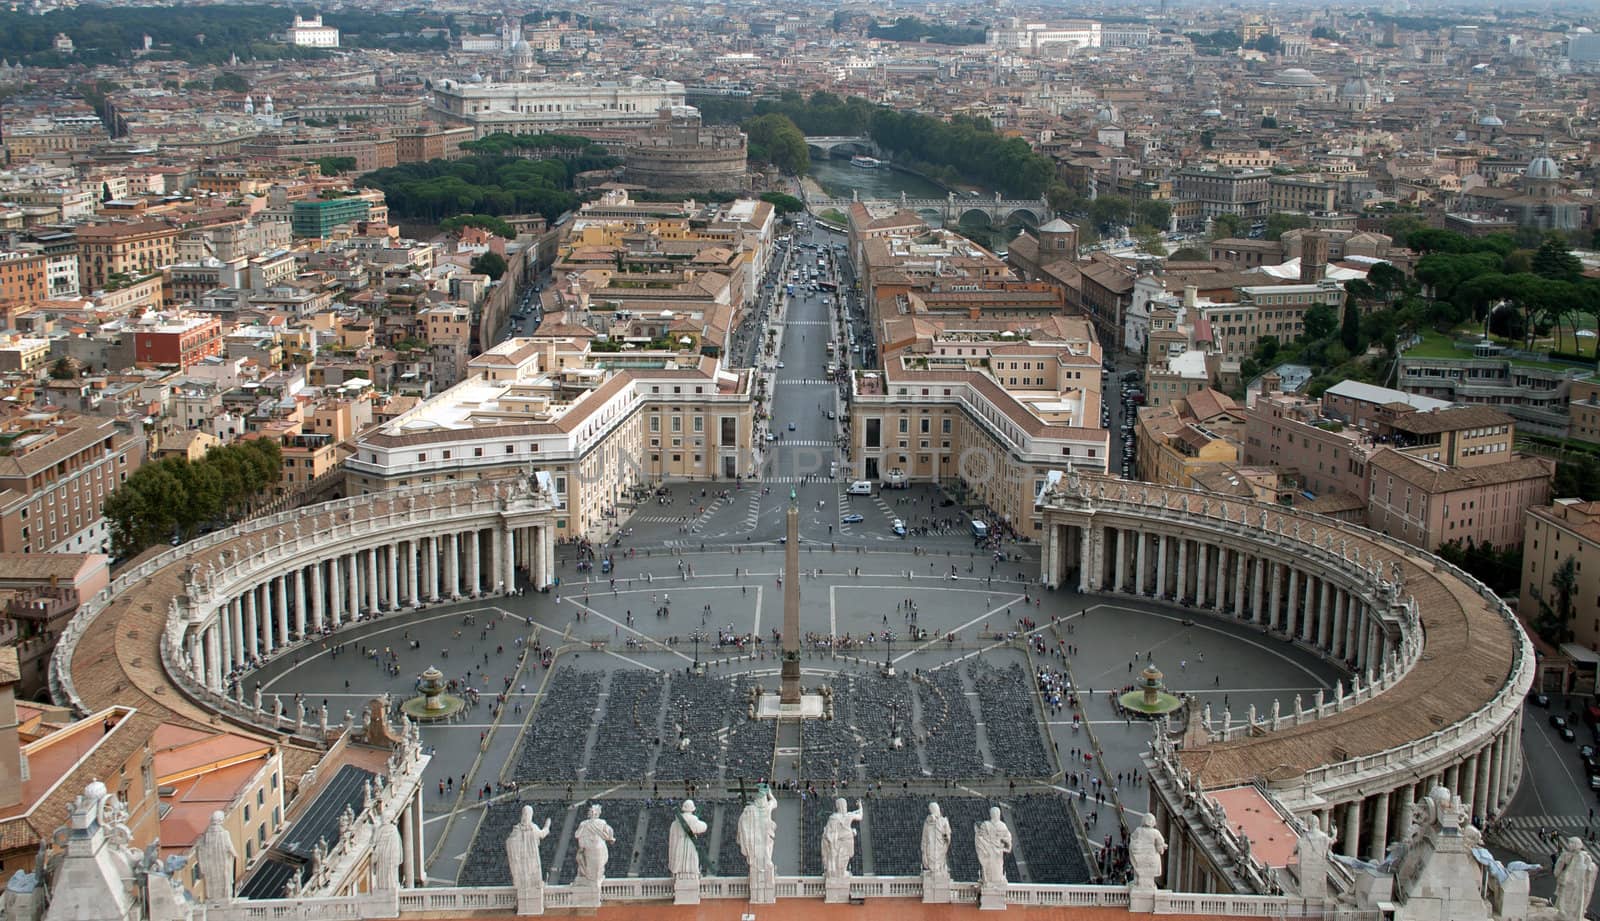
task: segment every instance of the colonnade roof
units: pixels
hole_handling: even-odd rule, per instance
[[[1473,583],[1432,555],[1373,532],[1330,519],[1266,504],[1084,475],[1080,489],[1097,516],[1132,512],[1142,518],[1161,509],[1194,517],[1196,527],[1186,535],[1201,538],[1200,521],[1223,527],[1222,515],[1243,538],[1222,540],[1223,545],[1249,552],[1266,551],[1282,561],[1309,557],[1312,545],[1335,556],[1344,551],[1343,577],[1356,579],[1375,595],[1371,571],[1375,562],[1384,579],[1391,578],[1396,563],[1402,578],[1397,600],[1414,599],[1424,642],[1420,657],[1396,683],[1376,696],[1329,715],[1262,734],[1189,746],[1178,753],[1183,765],[1205,789],[1259,781],[1286,782],[1322,767],[1395,749],[1462,722],[1495,700],[1517,673],[1519,655],[1531,656],[1531,647],[1521,629]],[[1072,512],[1073,487],[1063,481],[1060,508]],[[1317,563],[1308,563],[1311,573],[1340,577]],[[1254,570],[1247,570],[1247,591],[1253,590]],[[1292,697],[1282,715],[1293,716]],[[1241,724],[1246,714],[1234,713]]]
[[[1366,554],[1400,562],[1403,583],[1400,598],[1414,597],[1424,635],[1423,654],[1395,685],[1374,697],[1341,712],[1258,736],[1220,742],[1182,752],[1180,757],[1205,788],[1257,780],[1286,780],[1327,764],[1372,755],[1398,747],[1464,720],[1491,701],[1511,678],[1517,647],[1524,641],[1515,627],[1472,586],[1419,550],[1401,554],[1395,545],[1373,541],[1358,533],[1342,534]],[[1329,521],[1306,519],[1325,529]]]
[[[177,559],[132,584],[115,596],[78,640],[71,653],[70,668],[73,685],[84,707],[92,712],[114,705],[131,706],[154,724],[164,722],[216,730],[220,717],[186,697],[162,666],[161,643],[172,599],[185,594],[184,573],[192,565],[205,568],[215,563],[219,572],[238,563],[222,561],[224,551],[233,561],[246,551],[246,539],[252,539],[258,552],[264,543],[279,541],[277,527],[252,532],[230,531],[225,539]],[[354,524],[389,514],[391,502],[403,502],[407,494],[399,492],[337,510],[324,506],[308,508],[298,520],[306,534],[346,522],[345,513]],[[314,766],[321,754],[292,741],[283,750],[286,776],[297,777]],[[429,500],[445,508],[469,507],[477,484],[464,484],[453,489],[434,488],[434,499],[415,498],[419,509]],[[294,538],[286,533],[282,540],[290,543]]]

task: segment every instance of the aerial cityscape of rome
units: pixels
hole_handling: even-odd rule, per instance
[[[1229,921],[1580,921],[1600,914],[1600,5],[1402,0],[706,2],[11,0],[0,22],[0,921],[469,921],[550,916],[622,921]]]

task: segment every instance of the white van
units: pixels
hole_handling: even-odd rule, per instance
[[[872,495],[872,482],[865,480],[858,480],[851,483],[847,490],[847,494],[868,496]]]
[[[974,539],[981,540],[986,539],[988,535],[988,527],[984,521],[973,519],[970,523],[971,533]]]

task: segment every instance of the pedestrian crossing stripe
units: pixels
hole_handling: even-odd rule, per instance
[[[1600,862],[1600,842],[1587,841],[1584,833],[1592,824],[1583,816],[1537,816],[1509,816],[1500,820],[1486,837],[1490,843],[1503,847],[1533,861],[1547,861],[1558,846],[1546,833],[1554,830],[1559,837],[1577,837],[1583,841],[1590,855]]]
[[[804,378],[800,379],[788,378],[781,378],[777,381],[781,385],[830,385],[837,382],[824,379],[814,379]]]
[[[829,321],[819,320],[794,320],[786,322],[782,325],[791,326],[824,326],[829,325]]]
[[[820,440],[785,440],[772,443],[775,446],[780,447],[784,446],[795,447],[833,447],[834,443],[830,441]]]
[[[795,476],[783,476],[779,477],[764,477],[760,482],[764,484],[797,484],[841,482],[838,480],[825,477]]]

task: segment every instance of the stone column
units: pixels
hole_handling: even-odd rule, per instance
[[[1314,624],[1319,610],[1316,604],[1317,579],[1308,573],[1304,581],[1301,616],[1298,633],[1299,638],[1304,642],[1309,643],[1314,635]]]
[[[446,548],[445,555],[447,596],[451,599],[457,599],[461,598],[460,581],[459,533],[451,532],[446,535]]]
[[[221,626],[219,622],[215,620],[206,628],[203,639],[206,663],[206,686],[215,692],[222,693],[222,678]]]
[[[1486,820],[1498,814],[1501,807],[1504,781],[1503,766],[1507,737],[1505,733],[1501,733],[1495,739],[1490,748],[1488,795],[1484,804]]]
[[[542,546],[542,551],[544,555],[544,564],[545,584],[549,584],[554,581],[555,561],[555,540],[556,536],[553,530],[546,526]]]
[[[419,592],[420,580],[418,548],[418,542],[414,539],[405,541],[405,551],[403,559],[406,575],[406,602],[413,606],[419,605],[422,600]]]
[[[1343,830],[1338,843],[1342,854],[1351,857],[1359,857],[1358,846],[1360,834],[1361,800],[1358,799],[1345,804]]]
[[[303,568],[298,568],[292,572],[295,624],[296,633],[303,639],[307,636],[308,631],[307,616],[307,600],[305,580],[305,572]]]
[[[1251,605],[1252,622],[1259,624],[1265,624],[1265,615],[1264,598],[1266,594],[1268,563],[1263,557],[1256,557],[1254,563],[1256,572],[1253,584],[1253,595]]]
[[[188,634],[186,642],[187,656],[191,670],[196,680],[204,686],[206,680],[206,666],[203,647],[203,640],[200,632],[197,628]]]
[[[1177,584],[1174,596],[1174,600],[1181,602],[1188,596],[1188,549],[1189,539],[1179,536],[1178,543],[1177,566]]]
[[[1442,784],[1453,793],[1460,796],[1460,789],[1458,783],[1460,778],[1459,765],[1450,765],[1444,772]]]
[[[1147,583],[1147,546],[1149,542],[1149,536],[1142,529],[1137,532],[1137,540],[1135,586],[1135,594],[1146,595],[1145,587]]]
[[[414,804],[408,804],[401,812],[398,823],[402,841],[402,877],[405,888],[414,888],[416,884],[414,855],[413,828],[411,813]]]
[[[328,574],[326,585],[329,613],[332,624],[337,628],[343,621],[343,603],[344,597],[340,558],[337,554],[327,560]]]
[[[234,654],[234,630],[232,614],[232,601],[224,603],[217,608],[216,615],[219,631],[220,657],[221,669],[225,676],[232,671],[236,661]]]
[[[358,619],[361,613],[361,605],[360,582],[361,578],[360,567],[361,560],[358,553],[352,553],[347,556],[346,572],[347,576],[347,588],[346,611],[350,620]]]
[[[256,589],[252,587],[245,591],[244,600],[246,655],[249,660],[256,661],[260,659],[260,627],[258,622],[256,606]]]
[[[1390,791],[1381,791],[1374,799],[1374,808],[1372,824],[1372,840],[1370,846],[1370,860],[1383,860],[1387,847],[1390,798]]]
[[[1167,599],[1167,578],[1168,540],[1166,535],[1160,533],[1157,537],[1157,579],[1154,597],[1158,599]]]
[[[1090,575],[1091,563],[1091,538],[1092,528],[1085,526],[1077,527],[1079,546],[1080,563],[1079,576],[1079,593],[1087,593],[1091,587]]]
[[[1358,654],[1357,645],[1357,638],[1363,619],[1363,604],[1359,597],[1352,595],[1346,619],[1345,646],[1342,658],[1348,661],[1357,658]]]
[[[388,607],[392,610],[398,610],[400,593],[399,589],[400,583],[398,552],[399,547],[398,543],[391,543],[382,548],[387,559],[387,576],[386,583]]]
[[[1233,589],[1233,616],[1243,617],[1245,609],[1245,577],[1247,564],[1246,555],[1238,550],[1233,551],[1235,571]]]
[[[1349,591],[1341,589],[1337,592],[1336,599],[1335,622],[1333,634],[1331,640],[1330,654],[1342,661],[1345,657],[1346,648],[1347,626],[1351,603],[1351,597]]]
[[[243,603],[241,597],[234,597],[228,602],[227,606],[230,623],[233,662],[235,666],[243,665],[246,657],[246,633],[243,615]]]
[[[1118,527],[1114,529],[1115,539],[1115,568],[1112,581],[1112,590],[1116,592],[1122,592],[1126,568],[1126,529]]]
[[[412,839],[414,850],[413,862],[417,886],[426,886],[428,882],[426,869],[425,825],[423,821],[423,789],[419,784],[410,809],[410,814],[413,827]]]
[[[1407,784],[1396,790],[1396,795],[1401,797],[1396,813],[1398,826],[1403,834],[1411,828],[1415,803],[1418,796],[1417,785]],[[1426,790],[1421,791],[1425,794]]]
[[[1472,803],[1472,814],[1475,821],[1481,825],[1485,822],[1490,806],[1492,743],[1483,747],[1474,758],[1475,766],[1475,782]]]
[[[376,614],[380,608],[380,591],[378,549],[374,547],[363,551],[367,582],[366,589],[368,614]]]
[[[1280,602],[1281,598],[1282,565],[1274,561],[1269,561],[1268,568],[1269,606],[1266,615],[1266,625],[1269,630],[1277,630],[1281,608]]]
[[[319,561],[311,565],[309,591],[311,618],[311,627],[314,632],[319,633],[324,629],[325,621],[324,593],[327,584],[323,571],[323,564]]]
[[[502,527],[504,535],[503,572],[503,591],[508,592],[514,592],[516,585],[515,554],[515,544],[516,528],[507,525]]]
[[[1331,647],[1333,632],[1333,623],[1336,605],[1337,594],[1331,582],[1323,579],[1323,588],[1320,605],[1318,646],[1325,652],[1331,653]]]
[[[1299,571],[1297,566],[1288,564],[1288,586],[1285,601],[1283,628],[1284,635],[1291,639],[1295,637],[1298,620],[1303,619],[1305,611],[1296,609],[1301,608],[1301,600],[1299,588]]]
[[[466,532],[467,587],[466,591],[469,597],[475,597],[481,589],[481,547],[480,534],[475,528]]]
[[[441,596],[440,549],[440,541],[438,535],[431,535],[424,538],[424,557],[428,579],[429,602],[438,602]]]

